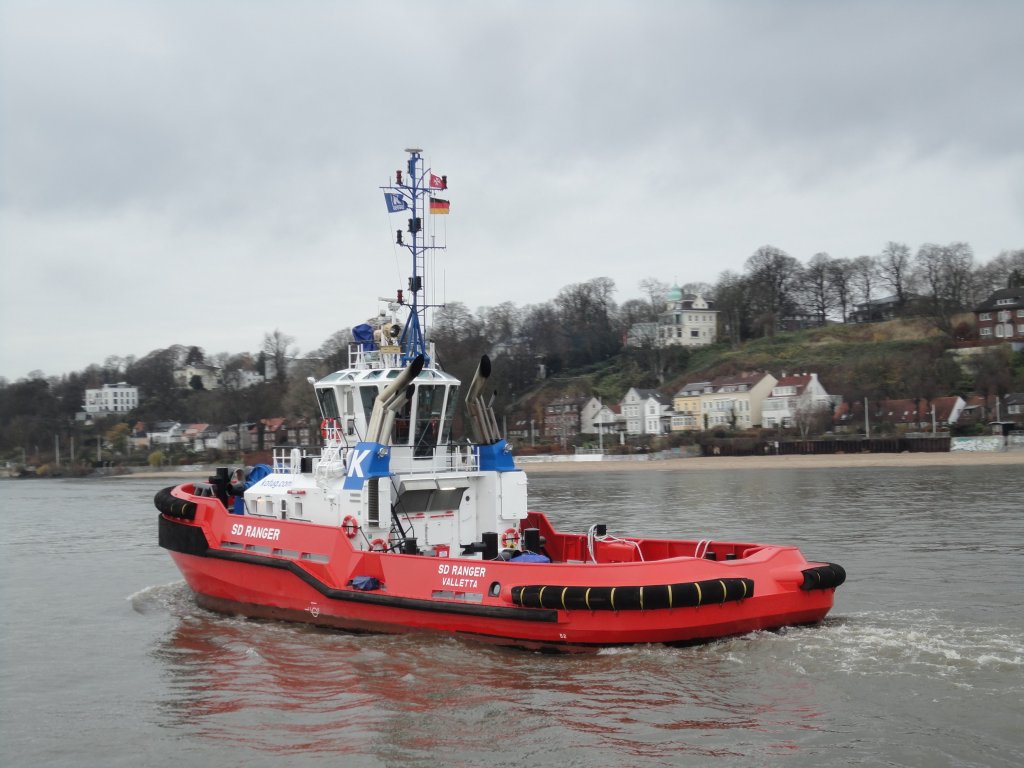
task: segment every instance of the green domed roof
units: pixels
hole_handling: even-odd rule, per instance
[[[681,301],[683,297],[682,289],[677,285],[675,285],[666,293],[665,297],[666,301],[670,302],[674,302]]]

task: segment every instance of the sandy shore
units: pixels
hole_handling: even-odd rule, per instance
[[[905,467],[999,465],[1024,465],[1024,451],[1017,450],[1005,452],[894,453],[832,454],[810,455],[722,457],[700,457],[645,461],[557,462],[520,463],[521,468],[532,474],[552,472],[637,471],[755,470],[863,467]]]
[[[618,461],[612,460],[595,462],[555,461],[519,461],[518,466],[529,474],[637,471],[665,471],[738,470],[838,468],[857,467],[891,467],[896,468],[997,465],[1024,465],[1024,450],[1002,452],[888,453],[726,457],[703,457],[642,461]],[[204,479],[212,473],[212,468],[199,471],[149,470],[111,476],[115,478],[164,479],[169,481],[185,479]]]

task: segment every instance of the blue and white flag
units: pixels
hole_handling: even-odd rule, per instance
[[[391,213],[397,212],[405,210],[409,207],[407,202],[401,194],[397,193],[391,193],[385,192],[384,195],[388,210]]]

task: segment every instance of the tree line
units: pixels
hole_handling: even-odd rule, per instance
[[[824,252],[813,255],[805,265],[775,246],[763,246],[747,259],[744,273],[723,272],[712,292],[723,320],[724,338],[736,344],[746,339],[775,334],[786,317],[804,316],[819,326],[831,321],[844,323],[850,321],[856,307],[891,295],[898,315],[915,314],[927,316],[939,330],[953,336],[956,315],[972,308],[996,290],[1024,282],[1024,249],[1004,251],[985,264],[978,264],[968,243],[923,244],[914,252],[904,243],[891,241],[877,254],[849,258],[833,258]]]
[[[266,333],[257,352],[206,354],[200,347],[179,345],[153,351],[141,358],[112,356],[81,371],[47,378],[37,371],[14,384],[0,378],[0,457],[31,448],[45,450],[57,435],[79,431],[74,417],[82,408],[85,389],[125,381],[139,388],[141,402],[130,418],[146,422],[170,420],[232,424],[273,416],[317,418],[317,410],[306,379],[346,367],[351,328],[337,330],[317,349],[297,361],[294,339],[278,329]],[[760,246],[747,260],[742,273],[723,271],[715,284],[687,283],[681,290],[713,301],[719,313],[719,340],[732,344],[776,334],[786,318],[802,316],[814,324],[850,321],[856,307],[888,294],[896,297],[897,308],[926,315],[952,339],[955,316],[1009,283],[1024,284],[1024,249],[1004,251],[986,264],[977,264],[969,244],[921,245],[914,254],[906,244],[891,241],[877,254],[844,259],[817,252],[805,264],[773,245]],[[538,377],[600,369],[614,359],[625,372],[611,387],[655,386],[688,369],[690,350],[649,344],[625,347],[626,334],[635,324],[657,322],[670,286],[655,276],[638,281],[643,297],[616,303],[616,282],[603,276],[563,287],[552,300],[520,307],[510,302],[471,311],[464,303],[452,302],[436,310],[427,331],[443,367],[467,382],[482,354],[501,357],[500,382],[495,382],[496,408],[504,412],[536,385]],[[173,373],[187,363],[207,363],[222,369],[220,386],[207,392],[198,376],[182,389]],[[244,372],[265,376],[261,384],[248,387]]]

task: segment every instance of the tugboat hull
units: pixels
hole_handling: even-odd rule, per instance
[[[397,633],[428,632],[459,635],[530,648],[573,650],[637,643],[689,643],[823,620],[832,607],[836,583],[823,588],[805,589],[806,574],[839,566],[806,562],[794,547],[740,546],[756,550],[745,559],[718,561],[685,556],[648,562],[568,563],[520,563],[355,550],[340,530],[315,531],[283,521],[273,523],[274,546],[219,540],[214,530],[235,524],[205,503],[192,522],[160,515],[161,538],[202,607],[224,613],[303,623],[353,632]],[[330,561],[317,563],[297,547],[311,532],[334,538]],[[547,526],[553,548],[562,535],[551,529],[544,516],[533,512],[530,521]],[[378,587],[362,591],[352,585],[361,576],[373,578]],[[640,548],[653,546],[648,541],[637,539]],[[700,544],[679,541],[677,547]]]

